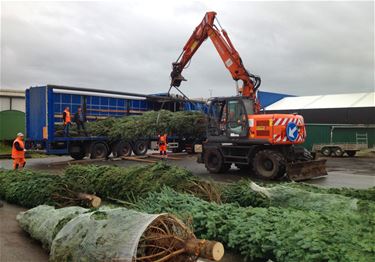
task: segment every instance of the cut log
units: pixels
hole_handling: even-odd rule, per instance
[[[101,203],[101,198],[97,196],[89,194],[83,193],[78,193],[77,197],[81,200],[82,200],[89,204],[91,207],[96,208],[100,207]]]
[[[190,254],[203,258],[215,261],[220,261],[224,255],[224,248],[223,244],[219,242],[206,240],[196,239],[190,239],[186,241],[185,250],[188,254]]]

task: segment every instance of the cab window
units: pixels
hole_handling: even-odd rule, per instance
[[[233,101],[228,101],[227,111],[227,128],[230,134],[231,133],[232,133],[240,135],[246,135],[247,131],[247,118],[245,109],[241,101],[239,100],[231,100]]]

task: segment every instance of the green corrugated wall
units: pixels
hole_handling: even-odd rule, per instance
[[[361,134],[367,134],[368,142],[369,147],[375,147],[375,126],[351,125],[341,125],[319,124],[306,124],[307,138],[303,146],[310,150],[312,149],[313,144],[321,144],[330,143],[331,131],[332,127],[334,127],[333,131],[332,142],[335,143],[356,143],[356,133]]]
[[[20,111],[12,110],[6,110],[0,112],[0,139],[1,141],[6,140],[13,140],[16,136],[18,132],[26,133],[25,132],[25,113]]]

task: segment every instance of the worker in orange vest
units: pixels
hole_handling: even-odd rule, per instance
[[[13,143],[12,148],[13,170],[14,169],[15,170],[24,168],[24,167],[26,163],[25,158],[25,154],[26,150],[24,145],[24,141],[23,140],[24,136],[22,133],[18,133],[16,138]]]
[[[65,136],[69,136],[69,128],[71,124],[71,115],[69,107],[66,107],[63,113],[63,117],[64,129]]]
[[[158,140],[159,145],[159,149],[160,155],[165,155],[163,156],[167,157],[167,135],[165,132],[163,135],[159,135],[159,142]]]

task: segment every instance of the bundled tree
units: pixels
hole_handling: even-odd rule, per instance
[[[41,204],[49,204],[58,206],[77,205],[82,205],[92,207],[98,207],[101,203],[101,199],[95,195],[84,193],[86,192],[84,188],[79,188],[84,191],[75,191],[74,188],[75,181],[73,180],[66,179],[64,175],[54,175],[26,170],[20,171],[12,171],[0,170],[0,197],[8,202],[18,204],[25,207],[34,207]]]
[[[195,261],[200,257],[216,261],[220,260],[224,253],[223,245],[217,241],[200,240],[179,220],[169,214],[156,214],[152,215],[138,212],[124,208],[102,208],[98,210],[91,210],[78,207],[71,207],[56,209],[50,206],[42,205],[21,213],[17,216],[20,226],[34,238],[42,242],[44,247],[50,251],[50,261],[129,261],[152,262],[174,261],[178,262]]]

